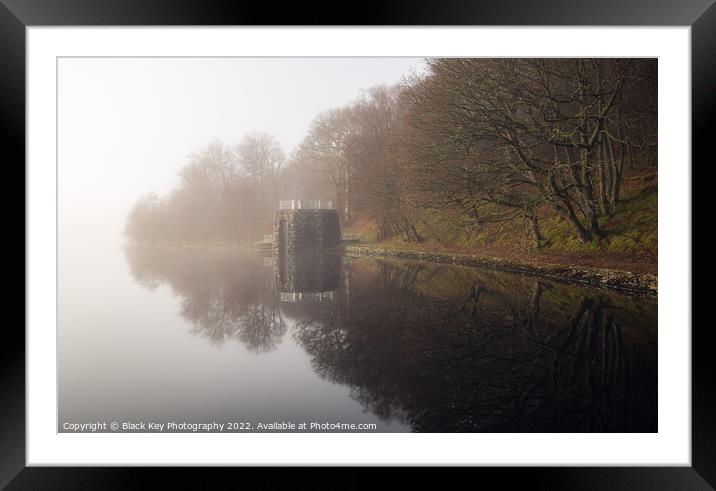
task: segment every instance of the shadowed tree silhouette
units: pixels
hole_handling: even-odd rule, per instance
[[[400,264],[381,263],[371,270],[352,270],[350,313],[336,307],[330,316],[298,323],[294,336],[312,357],[314,366],[322,377],[350,387],[352,396],[366,408],[388,422],[394,418],[409,424],[415,431],[502,432],[546,431],[656,431],[656,334],[649,325],[655,323],[654,310],[645,320],[603,292],[586,291],[580,296],[561,296],[567,287],[522,279],[519,288],[506,288],[497,275],[461,271],[462,294],[454,289],[448,297],[435,287],[447,278],[454,280],[456,268],[423,266]],[[630,336],[625,339],[623,325],[629,325]]]

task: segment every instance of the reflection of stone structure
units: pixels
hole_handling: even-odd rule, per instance
[[[294,256],[282,254],[275,257],[275,282],[277,290],[282,293],[302,293],[301,297],[311,298],[310,294],[335,291],[339,288],[341,265],[341,256],[330,254],[318,254]]]
[[[333,301],[335,297],[335,291],[325,291],[323,292],[312,293],[294,292],[280,292],[280,298],[282,302],[289,302],[314,301],[320,302],[327,301]]]
[[[273,244],[274,254],[289,255],[320,252],[340,244],[341,240],[341,235],[338,211],[334,209],[282,209],[277,211],[275,215]]]
[[[275,257],[275,282],[277,290],[281,293],[281,300],[295,302],[307,300],[316,300],[321,301],[334,299],[331,293],[339,288],[340,278],[340,256],[324,253],[327,249],[340,245],[341,235],[339,217],[337,210],[316,208],[308,209],[299,206],[291,209],[279,209],[275,215],[273,249]]]

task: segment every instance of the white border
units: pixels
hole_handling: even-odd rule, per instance
[[[27,244],[27,464],[149,465],[318,464],[645,465],[690,465],[691,396],[690,391],[690,250],[690,134],[690,28],[200,28],[31,28],[27,29]],[[565,56],[659,57],[659,247],[659,434],[69,434],[56,432],[56,281],[55,66],[57,56]]]

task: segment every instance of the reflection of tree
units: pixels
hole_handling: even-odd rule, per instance
[[[242,343],[252,352],[268,352],[273,350],[277,347],[286,331],[285,321],[277,305],[257,304],[244,305],[233,299],[224,297],[219,294],[214,294],[207,298],[185,298],[182,305],[182,316],[193,323],[192,332],[204,336],[214,344],[221,345],[227,340],[233,339]]]
[[[628,306],[613,304],[611,295],[585,291],[580,298],[570,295],[577,289],[537,282],[516,292],[487,276],[471,283],[460,296],[456,291],[449,299],[439,290],[430,291],[429,282],[440,286],[435,269],[383,263],[374,271],[353,270],[349,313],[336,307],[331,315],[298,323],[295,337],[312,358],[317,371],[326,379],[349,386],[353,397],[361,402],[366,409],[387,420],[395,417],[410,424],[415,431],[656,431],[656,338],[631,327],[639,318],[630,314]]]
[[[206,338],[214,344],[220,345],[229,340],[239,341],[250,351],[258,353],[272,351],[278,346],[286,331],[286,322],[279,308],[275,293],[271,285],[272,275],[258,264],[264,260],[257,256],[240,255],[228,249],[204,249],[200,251],[172,247],[132,246],[125,249],[132,276],[144,287],[154,290],[163,283],[167,283],[182,300],[181,315],[192,323],[192,332]]]
[[[407,263],[404,268],[397,268],[388,263],[382,262],[379,265],[379,271],[377,277],[379,283],[391,289],[396,289],[409,294],[414,292],[416,282],[418,274],[425,267],[420,263]]]
[[[165,283],[181,298],[181,315],[192,323],[192,331],[218,345],[234,339],[255,353],[274,350],[285,335],[288,317],[296,321],[292,337],[307,351],[315,371],[324,379],[348,387],[352,397],[381,419],[403,421],[416,431],[513,432],[536,431],[657,431],[656,303],[648,298],[630,299],[620,295],[467,268],[396,261],[354,260],[335,267],[325,261],[326,270],[304,264],[292,270],[291,285],[306,285],[307,280],[328,278],[338,289],[328,302],[279,302],[272,270],[263,267],[263,259],[229,251],[139,247],[126,249],[133,276],[149,289]]]

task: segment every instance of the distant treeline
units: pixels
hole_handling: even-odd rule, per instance
[[[250,240],[271,229],[269,224],[279,200],[298,199],[322,199],[336,202],[344,225],[363,217],[375,224],[379,240],[397,235],[415,243],[423,240],[425,216],[454,221],[462,227],[478,228],[519,222],[538,245],[541,240],[540,219],[557,215],[570,224],[576,238],[585,243],[606,236],[599,219],[610,214],[619,201],[623,178],[628,169],[657,165],[657,61],[653,59],[426,59],[426,72],[408,77],[397,85],[372,87],[351,104],[317,115],[302,143],[287,158],[274,137],[263,133],[250,134],[232,147],[215,141],[191,157],[180,173],[180,187],[163,198],[151,193],[140,198],[129,214],[125,234],[137,241],[186,241],[211,239]]]

